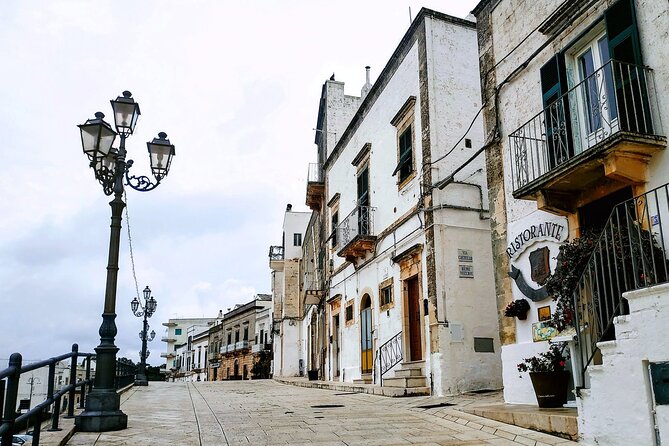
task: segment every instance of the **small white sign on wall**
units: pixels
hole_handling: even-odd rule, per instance
[[[458,261],[461,262],[466,262],[470,263],[473,262],[473,254],[472,250],[464,249],[458,249]]]
[[[474,278],[474,276],[473,265],[461,264],[459,266],[459,277],[462,278]]]

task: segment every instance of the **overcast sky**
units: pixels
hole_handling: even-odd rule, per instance
[[[174,317],[215,317],[217,312],[250,300],[255,293],[270,293],[268,246],[281,243],[283,213],[287,202],[304,211],[307,165],[316,159],[314,135],[321,85],[333,73],[346,84],[346,93],[359,95],[368,64],[374,81],[409,26],[409,7],[414,17],[422,6],[465,18],[477,0],[405,1],[396,0],[362,1],[135,1],[1,0],[0,5],[0,204],[0,359],[18,350],[25,359],[42,359],[67,352],[75,341],[82,351],[92,351],[99,342],[109,240],[110,207],[83,154],[77,126],[101,110],[113,124],[109,100],[130,89],[142,112],[135,134],[126,143],[135,174],[149,174],[146,142],[164,130],[177,149],[170,173],[157,190],[145,193],[128,190],[127,197],[139,289],[150,286],[159,306],[150,323],[158,338],[149,344],[151,364],[161,364],[163,322]],[[117,311],[119,355],[138,360],[140,319],[133,316],[129,307],[135,291],[128,246],[127,223],[123,221]]]

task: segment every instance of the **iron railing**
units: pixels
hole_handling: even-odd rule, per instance
[[[573,293],[574,322],[579,349],[575,363],[581,370],[580,382],[575,383],[581,388],[586,386],[586,369],[598,355],[597,343],[615,339],[614,318],[629,313],[627,302],[622,296],[624,292],[648,287],[669,281],[669,226],[669,183],[619,204],[612,211]]]
[[[340,249],[346,246],[358,236],[363,236],[374,235],[373,222],[373,215],[376,208],[368,206],[356,206],[354,210],[337,226],[336,249]]]
[[[283,260],[284,258],[284,247],[282,246],[270,246],[269,251],[269,257],[270,261],[273,260]]]
[[[657,94],[653,78],[653,71],[649,68],[611,60],[566,93],[510,135],[512,178],[514,191],[536,180],[572,159],[577,157],[613,135],[623,132],[638,135],[660,135],[662,130],[658,111]]]
[[[119,358],[116,362],[115,385],[116,390],[121,389],[133,384],[135,380],[135,376],[138,371],[138,366],[133,363],[129,360],[123,358]]]
[[[377,369],[379,374],[380,385],[383,386],[383,375],[393,368],[397,364],[403,360],[402,339],[402,333],[401,331],[378,348],[375,357],[375,369]],[[376,373],[374,373],[374,378],[376,378]]]
[[[61,409],[61,399],[67,395],[67,417],[70,418],[74,416],[75,395],[77,387],[80,392],[79,408],[83,409],[87,386],[91,390],[93,381],[90,377],[91,369],[91,359],[95,355],[90,353],[78,353],[78,344],[73,344],[71,352],[49,359],[22,366],[22,355],[16,352],[10,356],[8,367],[0,372],[0,404],[4,400],[4,408],[0,405],[0,446],[12,446],[12,437],[18,426],[33,424],[32,445],[39,445],[42,420],[52,406],[51,425],[50,430],[59,430],[58,426]],[[19,383],[23,374],[39,369],[48,367],[47,397],[44,401],[22,414],[17,414],[17,406]],[[56,391],[56,367],[59,362],[70,358],[69,384]],[[85,358],[86,364],[85,379],[77,382],[77,361],[78,357]]]
[[[310,163],[308,167],[308,174],[307,179],[308,183],[324,183],[324,178],[322,164],[318,163]]]

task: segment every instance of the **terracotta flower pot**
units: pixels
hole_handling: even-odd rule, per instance
[[[568,371],[562,370],[563,371],[539,372],[531,372],[529,373],[534,389],[538,404],[540,408],[553,408],[560,407],[567,402],[568,390],[570,375]]]

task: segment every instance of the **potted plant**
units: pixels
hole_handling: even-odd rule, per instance
[[[517,365],[518,372],[529,372],[537,400],[540,408],[549,408],[560,407],[567,402],[567,395],[569,380],[569,373],[565,368],[567,358],[564,353],[566,347],[566,343],[562,342],[560,343],[549,343],[549,347],[548,351],[523,360],[523,362]]]
[[[516,317],[520,320],[525,320],[527,317],[527,313],[530,308],[529,302],[525,299],[518,299],[513,301],[508,304],[504,311],[504,315],[508,317]]]

